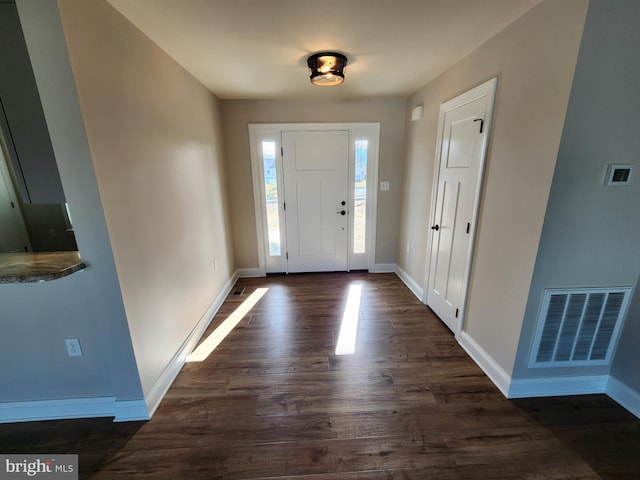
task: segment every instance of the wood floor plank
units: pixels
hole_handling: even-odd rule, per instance
[[[349,394],[360,392],[366,393],[375,390],[381,392],[386,391],[393,392],[393,377],[387,372],[375,369],[376,370],[361,370],[347,373],[343,371],[297,372],[282,374],[250,376],[237,376],[233,378],[228,389],[232,391],[239,390],[254,391],[258,390],[262,393],[274,393],[304,391],[311,391],[316,394],[321,393],[332,395]]]
[[[129,442],[121,448],[121,451],[157,450],[215,446],[229,446],[262,444],[276,441],[278,443],[336,439],[337,435],[332,425],[330,415],[322,413],[283,417],[236,415],[213,418],[181,421],[178,431],[174,420],[162,419],[145,424]],[[107,437],[92,439],[97,450],[103,443],[110,441]]]
[[[165,418],[175,420],[178,429],[181,421],[204,420],[220,416],[227,417],[250,414],[256,411],[259,399],[257,395],[243,392],[231,393],[214,391],[203,394],[198,392],[176,392],[172,390],[167,395],[157,410],[154,418]]]
[[[219,376],[229,381],[233,376],[278,374],[300,372],[307,372],[326,371],[330,369],[329,357],[325,355],[310,356],[301,354],[289,357],[255,356],[247,356],[239,359],[237,354],[232,354],[217,352],[213,361],[204,363],[196,362],[186,364],[183,368],[182,375],[177,378],[174,386],[201,382],[201,373]]]
[[[226,464],[230,456],[230,448],[221,447],[214,449],[207,447],[186,447],[182,448],[129,451],[120,451],[110,455],[98,455],[99,459],[95,462],[95,471],[83,473],[84,477],[96,480],[110,480],[118,478],[133,478],[137,479],[152,478],[179,479],[224,479],[228,476]],[[88,456],[84,460],[93,461],[92,457]]]
[[[228,478],[248,478],[259,475],[266,476],[307,475],[370,470],[372,465],[376,465],[378,469],[411,468],[438,465],[451,465],[455,463],[450,453],[441,439],[429,439],[420,445],[406,445],[401,438],[387,437],[373,440],[357,439],[313,442],[302,442],[294,444],[267,444],[255,446],[235,448],[229,463]]]
[[[507,400],[462,349],[448,328],[392,274],[330,273],[279,275],[239,280],[202,337],[214,332],[258,287],[269,290],[205,360],[186,364],[149,422],[112,423],[111,419],[85,419],[0,425],[0,451],[7,453],[79,453],[81,479],[185,479],[304,480],[599,479],[640,479],[640,421],[604,395]],[[362,285],[355,354],[334,355],[349,286],[355,283]]]

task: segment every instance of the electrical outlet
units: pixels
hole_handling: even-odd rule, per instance
[[[380,181],[380,191],[389,191],[390,189],[390,182],[386,181],[382,181],[381,183]]]
[[[410,243],[408,242],[407,241],[406,248],[406,253],[409,254],[411,249],[410,247]]]
[[[50,228],[52,229],[49,229],[49,235],[52,237],[56,237],[57,235],[56,230],[54,228]]]
[[[82,356],[83,354],[81,348],[80,343],[78,338],[69,338],[64,340],[67,348],[68,356],[72,357],[75,356]]]

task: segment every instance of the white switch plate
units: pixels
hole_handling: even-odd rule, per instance
[[[78,338],[67,338],[69,339],[65,339],[65,342],[68,354],[70,357],[77,356],[83,356],[79,340]]]
[[[386,181],[382,181],[381,183],[380,181],[380,191],[389,191],[390,187],[390,182]]]
[[[629,184],[630,182],[632,170],[632,165],[628,164],[610,164],[607,169],[607,173],[605,181],[605,186],[624,186]]]

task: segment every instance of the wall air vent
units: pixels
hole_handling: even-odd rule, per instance
[[[599,289],[588,289],[564,290],[545,290],[543,303],[539,318],[531,357],[529,363],[529,367],[583,366],[606,365],[611,361],[612,351],[620,331],[629,297],[630,288]]]

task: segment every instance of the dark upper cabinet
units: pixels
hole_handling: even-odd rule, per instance
[[[18,189],[26,203],[65,203],[65,198],[42,107],[19,18],[15,4],[0,2],[0,125],[14,170]]]

